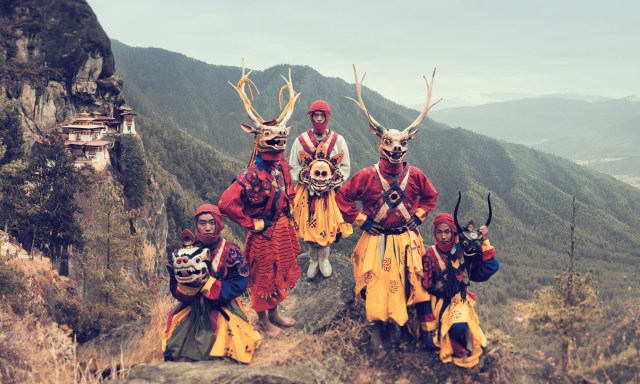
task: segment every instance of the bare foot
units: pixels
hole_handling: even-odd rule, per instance
[[[296,323],[296,322],[293,318],[284,316],[280,314],[277,310],[271,310],[269,314],[269,320],[273,323],[274,323],[283,327],[288,327],[286,328],[293,327]]]
[[[270,317],[267,311],[258,312],[259,323],[266,336],[271,337],[276,337],[281,336],[285,334],[285,332],[279,328],[270,321]]]
[[[264,334],[269,337],[277,337],[281,336],[285,334],[285,332],[281,329],[268,320],[266,321],[261,321],[260,324],[261,324],[264,331]]]

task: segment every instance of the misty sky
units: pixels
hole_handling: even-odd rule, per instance
[[[617,98],[640,95],[640,2],[576,0],[556,1],[483,0],[397,1],[383,0],[329,0],[312,2],[301,0],[209,0],[88,0],[103,28],[110,37],[130,46],[164,48],[212,64],[240,66],[243,57],[248,68],[263,69],[282,63],[312,66],[325,76],[342,78],[353,84],[352,62],[356,64],[360,73],[367,71],[366,85],[392,100],[410,107],[420,108],[425,100],[425,85],[421,75],[429,75],[437,67],[433,98],[445,98],[436,108],[443,108],[549,94],[571,94],[575,96]]]

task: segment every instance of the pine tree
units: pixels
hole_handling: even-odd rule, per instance
[[[143,300],[142,298],[144,286],[133,279],[137,268],[136,246],[140,243],[139,236],[131,234],[129,220],[133,218],[136,212],[125,210],[123,198],[119,196],[114,185],[108,182],[94,187],[90,193],[91,212],[85,212],[87,226],[84,236],[84,251],[81,259],[77,263],[81,270],[83,285],[83,300],[87,309],[83,323],[80,327],[83,338],[89,338],[99,332],[119,325],[137,318],[142,311]]]
[[[124,185],[124,193],[131,207],[135,209],[144,205],[148,190],[148,183],[150,175],[146,162],[142,143],[138,136],[128,135],[123,135],[120,140],[121,150],[121,158],[119,163],[122,171],[121,179]]]
[[[598,289],[597,280],[589,273],[583,274],[575,272],[575,222],[576,202],[574,196],[571,228],[571,246],[569,253],[568,271],[556,277],[556,282],[554,286],[542,288],[534,292],[534,300],[523,308],[529,316],[529,323],[533,330],[540,334],[560,338],[562,371],[567,374],[569,367],[569,345],[571,340],[581,335],[584,331],[597,322],[603,313],[603,307],[598,297]]]
[[[24,143],[17,109],[13,103],[0,100],[0,222],[6,231],[17,224],[25,206],[24,191],[26,164],[22,147]]]
[[[47,252],[53,261],[57,262],[61,273],[66,275],[66,267],[64,263],[67,259],[69,250],[73,247],[82,248],[82,232],[77,220],[79,209],[75,197],[79,184],[79,176],[71,158],[65,152],[64,141],[59,130],[52,133],[44,136],[43,141],[34,145],[30,167],[29,183],[31,187],[28,218],[32,245],[37,242],[39,247]]]

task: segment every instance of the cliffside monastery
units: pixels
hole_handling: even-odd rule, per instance
[[[93,166],[97,170],[101,170],[111,163],[109,150],[113,148],[118,136],[122,134],[127,134],[136,135],[135,118],[136,114],[131,107],[125,106],[121,106],[119,110],[120,119],[101,115],[98,111],[91,114],[85,112],[73,119],[69,123],[61,125],[62,130],[65,135],[65,148],[67,152],[73,156],[75,165],[79,168],[85,165]]]

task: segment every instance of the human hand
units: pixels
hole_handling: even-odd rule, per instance
[[[422,222],[416,215],[412,215],[411,219],[408,221],[406,225],[409,230],[412,231],[416,229]]]
[[[479,229],[479,231],[480,237],[484,240],[488,240],[489,231],[487,226],[486,225],[482,225]]]
[[[379,224],[374,222],[371,218],[367,218],[363,224],[362,223],[361,229],[373,235],[378,235],[382,234],[384,230],[383,226]]]

